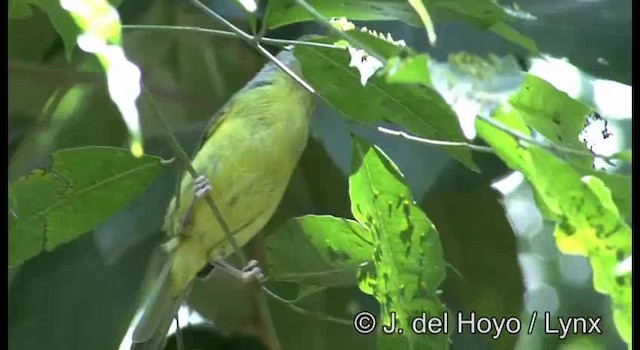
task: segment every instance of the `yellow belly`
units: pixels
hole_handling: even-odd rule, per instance
[[[281,111],[277,120],[252,120],[233,118],[223,121],[198,153],[192,163],[197,173],[207,176],[212,188],[210,194],[239,246],[243,246],[264,227],[277,208],[286,188],[291,175],[306,145],[309,125],[307,109]],[[207,262],[217,258],[223,258],[233,253],[233,249],[226,239],[225,235],[204,198],[197,199],[193,204],[192,209],[183,225],[184,218],[193,199],[193,179],[187,174],[180,184],[180,204],[177,209],[175,197],[170,205],[164,227],[173,238],[166,246],[170,248],[173,259],[171,274],[171,289],[177,295]],[[244,115],[260,116],[266,113],[279,113],[274,106],[253,104],[254,111],[244,111]]]

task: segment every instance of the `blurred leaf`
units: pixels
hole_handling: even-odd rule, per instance
[[[352,203],[352,211],[357,220],[371,231],[373,240],[373,264],[367,264],[359,269],[358,275],[360,290],[376,297],[381,306],[380,324],[390,324],[391,311],[396,313],[398,327],[408,329],[411,319],[422,312],[441,317],[446,309],[437,296],[438,289],[445,276],[445,266],[442,249],[436,229],[427,217],[412,199],[411,193],[398,169],[382,151],[354,135],[353,141],[352,172],[350,179],[350,195]],[[448,335],[440,334],[423,337],[407,331],[404,336],[383,334],[378,337],[379,349],[406,347],[414,348],[448,349]]]
[[[424,26],[431,45],[435,45],[436,39],[436,35],[434,25],[432,20],[422,0],[407,0],[414,9],[419,16]]]
[[[564,145],[570,148],[587,151],[586,146],[580,141],[578,136],[584,128],[586,119],[591,110],[580,102],[573,99],[563,92],[555,89],[551,84],[533,75],[525,74],[525,79],[518,92],[509,99],[509,103],[518,110],[528,125],[540,133],[552,142]],[[572,156],[572,161],[583,166],[590,166],[592,162],[591,158],[579,156]]]
[[[505,211],[498,199],[498,195],[482,182],[470,189],[450,190],[425,194],[422,206],[438,229],[447,261],[458,273],[448,273],[443,289],[447,298],[453,298],[459,310],[467,315],[471,312],[489,317],[509,317],[520,314],[522,310],[524,289],[523,278],[519,264],[516,237],[505,215]],[[518,336],[503,333],[497,340],[486,336],[483,342],[487,348],[509,350],[514,349]],[[455,337],[452,343],[457,344]]]
[[[351,218],[350,204],[348,190],[348,178],[334,162],[329,155],[328,151],[319,139],[314,136],[309,138],[307,146],[300,160],[299,165],[306,180],[309,195],[313,202],[315,207],[319,209],[321,214],[325,214],[347,218]]]
[[[572,64],[565,58],[557,58],[546,55],[532,58],[529,73],[547,81],[558,90],[567,93],[569,97],[577,100],[595,111],[605,119],[632,119],[632,87],[615,81],[599,79],[589,74]]]
[[[141,91],[141,86],[140,82],[141,74],[140,70],[135,64],[128,60],[121,46],[121,25],[118,13],[107,0],[78,0],[61,2],[81,30],[80,47],[83,51],[94,54],[98,59],[105,71],[107,79],[109,95],[118,108],[129,131],[131,142],[131,152],[136,157],[141,157],[144,152],[138,112],[136,101]]]
[[[344,17],[354,20],[400,20],[414,26],[418,26],[421,24],[419,16],[415,12],[409,5],[406,0],[373,1],[361,0],[308,0],[307,2],[323,15],[328,18]],[[294,0],[274,0],[270,2],[270,14],[266,22],[267,26],[271,29],[298,22],[313,20],[313,17],[302,8],[296,5]]]
[[[291,219],[277,230],[271,233],[267,239],[267,255],[270,274],[274,280],[293,282],[304,284],[326,286],[335,286],[355,284],[355,271],[361,263],[370,260],[372,255],[371,234],[363,227],[355,221],[329,216],[316,216],[310,215]]]
[[[513,137],[479,120],[477,126],[479,134],[512,169],[520,171],[534,188],[540,199],[559,218],[554,233],[559,250],[566,254],[577,254],[587,256],[593,270],[593,282],[595,290],[611,297],[613,314],[618,331],[622,338],[629,344],[631,337],[631,276],[617,277],[614,272],[617,265],[631,253],[631,230],[620,216],[611,196],[611,192],[600,179],[592,176],[583,177],[567,163],[538,147],[532,145],[526,148],[520,146]],[[528,134],[522,118],[516,110],[501,110],[496,113],[496,120],[524,134]]]
[[[387,72],[387,83],[405,83],[422,84],[426,86],[432,86],[428,69],[428,56],[422,54],[408,57],[409,58],[393,57],[387,61],[387,65],[385,68]]]
[[[296,46],[294,53],[301,63],[304,78],[312,84],[316,90],[327,102],[353,120],[370,125],[386,121],[398,124],[412,134],[427,138],[450,141],[464,141],[454,113],[436,91],[426,86],[390,84],[386,83],[384,78],[373,76],[365,86],[361,85],[358,72],[350,67],[347,51],[306,46]],[[349,30],[349,34],[365,42],[381,54],[390,57],[402,49],[386,41],[365,33]],[[471,169],[477,169],[468,150],[457,147],[448,147],[446,151]],[[317,41],[335,43],[336,39],[325,38]]]
[[[534,40],[529,37],[524,35],[502,21],[496,22],[490,26],[490,30],[495,33],[502,37],[508,41],[520,46],[528,50],[530,54],[535,55],[539,54],[539,50]]]
[[[61,6],[60,1],[42,0],[27,0],[23,3],[31,4],[40,7],[45,12],[46,12],[52,24],[64,42],[65,48],[65,55],[68,61],[71,59],[72,52],[76,45],[76,39],[80,31],[69,14]]]
[[[181,340],[187,349],[216,349],[239,350],[268,350],[268,348],[260,342],[260,340],[253,336],[238,334],[225,335],[220,332],[211,326],[201,325],[190,325],[181,329]],[[177,334],[173,333],[168,339],[167,343],[163,350],[180,350],[184,348],[177,346]]]
[[[327,289],[327,287],[326,286],[304,285],[300,285],[296,299],[296,301],[298,301],[310,296],[321,292]]]
[[[22,0],[9,0],[9,19],[23,19],[32,16],[32,11],[28,3]]]
[[[110,350],[117,349],[133,314],[137,294],[145,271],[144,267],[152,247],[156,247],[157,241],[147,242],[128,253],[115,265],[108,265],[103,262],[94,246],[90,235],[85,235],[51,252],[43,253],[21,265],[19,274],[13,278],[9,295],[10,305],[8,319],[9,348],[28,350],[46,349],[53,350]]]
[[[630,164],[632,163],[632,150],[628,149],[629,150],[622,151],[615,154],[613,156],[621,160]]]
[[[50,251],[86,232],[134,198],[155,179],[162,167],[161,158],[146,156],[137,160],[121,149],[101,147],[89,147],[58,151],[52,154],[52,167],[49,171],[36,170],[30,175],[21,178],[11,184],[9,190],[9,265],[19,264],[45,250]]]
[[[477,116],[490,116],[495,108],[508,100],[509,96],[517,91],[523,79],[523,74],[515,59],[509,55],[502,57],[488,55],[487,59],[465,52],[449,53],[447,62],[438,62],[434,60],[429,61],[429,68],[434,88],[452,108],[458,119],[461,129],[468,140],[476,138],[475,121]]]
[[[431,19],[435,22],[442,22],[454,20],[466,22],[479,29],[489,29],[508,40],[527,49],[533,53],[537,53],[537,47],[531,39],[519,33],[504,22],[517,17],[506,11],[494,1],[488,0],[429,0],[431,1],[421,1],[427,5]],[[360,0],[308,0],[307,2],[326,18],[346,17],[351,20],[363,20],[367,21],[380,20],[398,20],[415,27],[425,25],[408,0],[386,0],[382,1]],[[296,5],[295,0],[275,0],[270,2],[270,13],[266,23],[271,30],[292,23],[307,21],[314,19],[306,10]]]

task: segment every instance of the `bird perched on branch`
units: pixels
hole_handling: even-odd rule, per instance
[[[293,172],[307,143],[309,130],[309,121],[312,110],[312,94],[271,61],[250,81],[226,103],[213,119],[191,164],[200,177],[195,179],[187,173],[182,176],[179,191],[168,206],[164,228],[169,237],[162,249],[166,256],[142,309],[142,315],[134,328],[132,349],[158,349],[163,347],[172,320],[195,278],[210,262],[225,258],[235,251],[227,239],[221,224],[216,218],[205,196],[209,196],[219,211],[238,246],[242,246],[261,230],[274,213],[280,202]],[[299,64],[291,52],[283,51],[275,57],[295,73],[300,74]],[[249,276],[259,272],[253,264],[242,273]]]

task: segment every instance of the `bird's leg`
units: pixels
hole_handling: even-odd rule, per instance
[[[212,188],[208,180],[205,176],[201,175],[194,179],[194,188],[193,197],[185,214],[182,219],[180,224],[180,228],[177,232],[183,232],[187,224],[191,217],[196,200],[203,197],[209,193]]]
[[[250,260],[245,267],[240,270],[221,259],[217,259],[212,262],[213,265],[222,269],[243,282],[248,283],[256,281],[261,282],[265,280],[265,277],[263,273],[256,260]]]

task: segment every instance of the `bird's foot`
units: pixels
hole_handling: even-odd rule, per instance
[[[205,176],[201,175],[194,179],[194,189],[193,198],[189,204],[189,206],[182,219],[180,223],[179,231],[177,231],[179,236],[183,232],[188,224],[192,214],[193,208],[197,199],[203,197],[209,193],[212,189],[208,179]]]
[[[208,179],[204,175],[200,175],[194,179],[194,195],[196,198],[200,198],[205,196],[207,194],[212,190],[211,184],[210,184]]]
[[[258,282],[262,282],[266,279],[264,274],[259,266],[257,260],[250,260],[245,267],[240,270],[229,264],[223,260],[219,259],[214,261],[214,265],[221,268],[233,276],[245,283]]]

